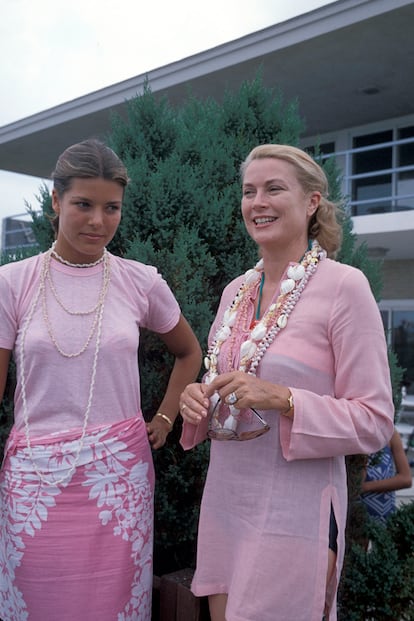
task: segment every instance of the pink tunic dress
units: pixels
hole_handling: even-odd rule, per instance
[[[98,355],[95,387],[86,435],[80,440],[91,379],[95,341],[94,337],[82,356],[67,359],[56,351],[44,324],[41,302],[37,307],[28,329],[24,350],[27,402],[32,450],[27,450],[21,385],[20,350],[23,327],[38,285],[43,254],[23,261],[3,266],[0,270],[0,347],[14,351],[19,379],[15,395],[15,423],[10,435],[0,476],[0,618],[5,621],[58,619],[62,621],[149,621],[151,617],[153,511],[154,476],[151,452],[141,411],[139,374],[137,359],[140,326],[164,334],[178,323],[180,310],[172,293],[155,268],[110,255],[111,279],[104,307],[101,344]],[[59,296],[70,309],[90,309],[95,304],[102,282],[102,265],[84,269],[67,267],[51,260],[51,276]],[[47,310],[59,345],[67,352],[76,352],[86,340],[91,324],[91,316],[68,317],[47,288]],[[38,471],[47,482],[39,481]],[[63,483],[56,483],[69,473]]]
[[[336,621],[336,591],[343,560],[347,494],[344,455],[377,451],[387,443],[393,432],[393,407],[384,331],[379,312],[365,276],[358,270],[326,259],[319,264],[290,317],[287,327],[279,333],[259,364],[257,375],[263,379],[288,386],[294,396],[295,412],[293,421],[270,410],[260,412],[270,425],[270,432],[258,438],[243,442],[223,442],[212,440],[210,462],[202,503],[199,526],[197,565],[192,587],[194,593],[200,596],[218,593],[229,593],[225,621],[321,621],[325,602],[330,511],[332,505],[339,529],[336,573],[328,591],[329,621]],[[224,289],[220,306],[210,334],[211,339],[243,279],[239,277]],[[206,437],[206,423],[197,427],[185,424],[181,444],[188,449]],[[253,319],[255,291],[252,299],[249,320]],[[238,345],[247,338],[247,334],[239,334]],[[228,353],[224,344],[220,356],[227,357]]]

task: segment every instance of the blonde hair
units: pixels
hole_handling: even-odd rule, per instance
[[[246,169],[253,160],[269,158],[281,159],[293,165],[296,171],[297,180],[306,194],[316,191],[320,192],[321,198],[318,208],[309,221],[308,234],[309,239],[317,239],[320,244],[326,251],[329,257],[334,258],[339,250],[342,240],[341,210],[338,205],[328,199],[329,190],[328,181],[324,171],[311,156],[301,149],[289,145],[265,144],[256,147],[251,151],[240,167],[241,176],[243,180]]]

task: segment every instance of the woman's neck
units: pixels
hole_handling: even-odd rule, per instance
[[[278,249],[272,248],[268,250],[267,248],[261,248],[261,255],[263,259],[265,278],[268,285],[275,286],[279,283],[289,263],[299,263],[309,248],[308,242],[300,242],[283,249],[277,248]]]

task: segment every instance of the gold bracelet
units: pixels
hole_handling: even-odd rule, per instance
[[[168,423],[171,429],[173,428],[173,423],[171,419],[166,415],[160,412],[159,412],[155,415],[160,417]]]
[[[289,406],[287,410],[282,411],[282,414],[286,416],[287,415],[294,409],[294,401],[292,393],[290,392],[289,396],[287,398],[288,406]]]

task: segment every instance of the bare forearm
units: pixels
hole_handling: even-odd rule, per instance
[[[2,348],[0,348],[0,402],[2,401],[6,384],[7,378],[8,369],[11,353],[10,351]]]
[[[388,492],[411,487],[412,481],[411,477],[407,477],[407,475],[398,474],[394,476],[386,479],[379,480],[365,481],[362,485],[361,489],[363,493],[381,493]]]
[[[181,358],[177,358],[173,367],[165,394],[163,399],[159,406],[159,411],[167,415],[174,422],[178,414],[179,408],[179,398],[185,387],[196,379],[201,366],[201,353],[196,351],[191,354]]]

